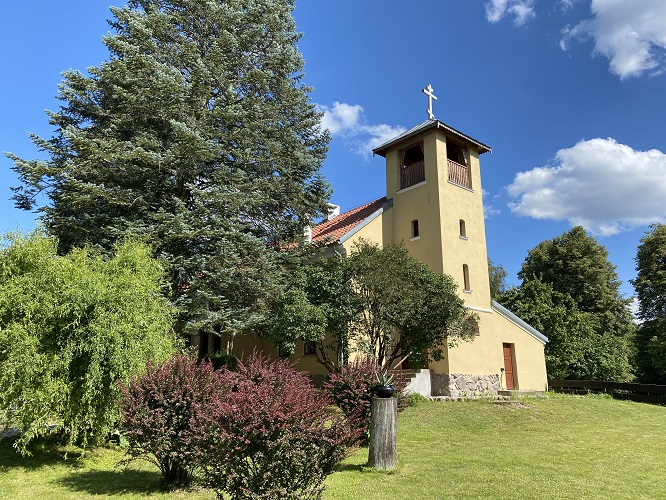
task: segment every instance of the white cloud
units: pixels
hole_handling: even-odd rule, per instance
[[[491,205],[487,200],[488,196],[489,196],[489,192],[484,189],[482,189],[484,219],[488,219],[500,213],[500,210]]]
[[[666,0],[592,0],[591,7],[593,18],[581,22],[572,27],[565,27],[560,45],[563,50],[567,50],[571,39],[584,39],[589,37],[594,40],[594,52],[608,58],[610,62],[610,72],[623,78],[639,76],[645,72],[659,73],[665,70],[666,42]]]
[[[486,17],[489,22],[494,23],[501,21],[504,17],[514,17],[514,24],[518,26],[522,25],[530,19],[535,17],[534,6],[534,0],[491,0],[485,4]]]
[[[334,135],[346,130],[352,129],[358,126],[359,121],[363,108],[359,105],[351,105],[344,103],[335,102],[333,108],[329,109],[324,106],[320,106],[320,111],[324,112],[322,119],[322,127],[330,131]]]
[[[367,158],[371,155],[372,149],[392,139],[405,131],[403,127],[384,124],[371,125],[367,123],[362,106],[335,102],[331,108],[318,104],[318,110],[324,113],[322,120],[322,127],[329,130],[333,136],[339,136],[345,139],[350,146],[351,150]]]
[[[666,223],[666,155],[659,150],[637,151],[612,139],[602,139],[582,140],[573,147],[558,151],[555,158],[557,166],[545,166],[517,173],[507,191],[514,200],[509,205],[513,213],[538,219],[567,220],[572,226],[581,225],[594,234],[603,236],[615,234],[635,227],[652,223]]]

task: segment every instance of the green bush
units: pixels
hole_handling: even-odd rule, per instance
[[[15,445],[21,452],[28,453],[27,444],[36,437],[50,433],[61,433],[70,442],[85,446],[89,441],[104,438],[114,427],[118,418],[116,403],[118,392],[116,380],[127,380],[131,374],[145,369],[147,359],[162,361],[171,355],[177,343],[171,329],[174,313],[172,307],[160,294],[163,272],[159,262],[151,258],[149,248],[142,244],[128,242],[117,247],[114,255],[107,259],[89,249],[77,249],[64,256],[56,255],[57,241],[37,231],[26,236],[11,234],[6,236],[0,251],[0,422],[9,422],[22,432]]]

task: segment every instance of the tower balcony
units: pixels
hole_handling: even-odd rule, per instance
[[[453,183],[466,188],[471,189],[471,181],[469,173],[469,168],[466,166],[449,159],[448,162],[448,180]]]
[[[421,182],[425,181],[425,174],[424,161],[422,160],[402,167],[400,171],[400,189],[404,189]]]

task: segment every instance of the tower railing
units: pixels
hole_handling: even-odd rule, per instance
[[[471,189],[471,182],[468,167],[458,163],[452,160],[448,160],[448,180],[454,183],[463,187]]]
[[[400,189],[403,189],[409,187],[425,180],[425,176],[424,161],[419,161],[407,166],[403,166],[400,172]]]

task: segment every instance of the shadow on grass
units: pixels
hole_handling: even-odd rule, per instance
[[[67,489],[92,495],[107,495],[146,494],[158,492],[166,492],[171,491],[164,483],[160,474],[156,472],[125,469],[110,471],[95,471],[73,472],[65,478],[59,479],[58,483]]]
[[[336,468],[336,472],[363,472],[371,469],[365,464],[341,464]]]
[[[61,466],[70,467],[74,469],[82,467],[82,463],[77,459],[81,456],[80,451],[73,452],[52,439],[35,440],[28,448],[32,455],[30,456],[23,456],[13,447],[14,439],[0,439],[0,472],[5,472],[12,468],[22,468],[30,470],[34,470],[46,466],[60,465]]]

